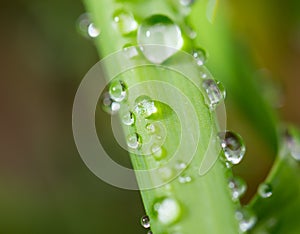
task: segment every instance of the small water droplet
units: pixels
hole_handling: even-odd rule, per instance
[[[179,0],[180,4],[183,6],[191,6],[194,2],[196,0]]]
[[[247,186],[244,180],[239,177],[233,177],[229,179],[228,187],[231,189],[232,195],[232,200],[235,201],[236,201],[246,192]]]
[[[235,216],[239,223],[239,227],[242,232],[246,232],[250,230],[255,224],[257,220],[256,216],[254,214],[251,210],[245,208],[241,208],[236,211]]]
[[[226,95],[226,92],[224,87],[221,82],[210,79],[204,79],[203,82],[202,87],[204,88],[206,93],[209,100],[209,105],[212,110],[215,109],[216,105],[220,103],[221,101],[225,99]]]
[[[197,65],[202,66],[203,66],[207,59],[207,56],[205,50],[201,48],[196,48],[198,49],[194,49],[192,53],[193,56],[197,64]]]
[[[127,143],[128,147],[132,149],[136,149],[140,148],[142,144],[142,140],[140,135],[136,133],[134,133],[127,136]]]
[[[258,190],[258,194],[263,198],[267,198],[271,197],[273,193],[272,186],[270,184],[266,183],[263,183],[259,185]]]
[[[160,160],[165,157],[166,153],[165,154],[165,149],[158,144],[154,143],[151,147],[151,152],[154,157],[156,160]]]
[[[292,130],[288,130],[288,128],[285,132],[284,136],[285,140],[286,143],[291,155],[295,160],[300,161],[300,140],[299,140],[293,136],[298,134],[297,133],[296,131],[294,132],[292,128]]]
[[[173,170],[171,168],[167,167],[161,167],[163,168],[159,168],[159,170],[158,170],[160,175],[163,180],[170,180],[168,179],[172,178],[173,174]]]
[[[191,182],[192,180],[193,179],[189,176],[188,176],[182,175],[184,176],[179,176],[178,179],[179,183],[185,184]]]
[[[117,28],[122,35],[127,35],[137,30],[138,24],[135,19],[133,15],[129,12],[125,10],[121,9],[118,9],[113,15],[113,19]]]
[[[136,107],[135,105],[134,110],[136,114],[145,118],[146,118],[157,112],[157,109],[153,100],[152,100],[147,96],[143,96],[145,95],[138,97],[135,102],[136,103]]]
[[[146,215],[142,217],[141,220],[141,225],[145,228],[147,229],[150,228],[150,220],[149,216]]]
[[[126,44],[123,47],[124,54],[125,52],[128,59],[129,57],[130,59],[135,57],[138,56],[139,52],[138,52],[137,48],[130,43]]]
[[[146,129],[149,134],[154,134],[156,130],[156,128],[154,124],[150,123],[146,125]]]
[[[180,28],[169,18],[163,15],[153,15],[143,21],[138,30],[138,44],[141,45],[142,52],[149,61],[154,63],[159,64],[163,62],[177,52],[183,46],[183,41]],[[162,45],[157,47],[153,46],[147,47],[143,47],[143,45]]]
[[[134,124],[135,122],[135,117],[133,113],[131,112],[129,112],[125,114],[122,116],[122,123],[128,126],[130,126]]]
[[[123,81],[119,80],[114,80],[116,81],[112,81],[109,88],[109,93],[112,99],[117,102],[121,102],[126,98],[127,94],[127,89],[126,85]]]
[[[100,32],[100,30],[95,27],[94,23],[92,23],[90,14],[88,13],[84,13],[78,18],[77,23],[79,32],[84,36],[88,38],[95,38],[99,36]]]
[[[175,168],[178,170],[182,170],[186,168],[187,166],[188,165],[184,162],[179,161],[179,163],[178,161],[175,165]]]
[[[180,205],[177,200],[173,198],[167,197],[168,198],[164,198],[160,199],[154,203],[154,206],[153,206],[155,214],[157,215],[158,220],[162,223],[166,225],[169,225],[177,221],[179,218],[181,214],[181,209]]]
[[[225,133],[219,133],[219,137],[221,141],[221,146],[224,152],[225,157],[228,162],[234,165],[238,164],[243,158],[245,154],[246,150],[245,144],[244,144],[243,140],[240,135],[237,134],[230,131],[226,131]]]
[[[113,100],[108,92],[106,92],[102,94],[101,99],[102,105],[101,105],[103,110],[108,113],[114,115],[112,114],[116,114],[119,111],[121,107],[120,103],[116,102]]]

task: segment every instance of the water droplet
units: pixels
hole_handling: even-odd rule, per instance
[[[146,129],[149,134],[154,134],[156,129],[155,125],[152,123],[150,123],[146,125]]]
[[[181,176],[178,177],[178,181],[183,184],[188,183],[192,181],[192,178],[189,176],[183,176],[185,175]]]
[[[154,203],[154,206],[153,206],[155,214],[157,215],[158,220],[162,223],[166,225],[169,225],[177,221],[179,218],[181,214],[181,209],[180,205],[176,199],[167,197],[168,198],[164,198],[160,199]]]
[[[293,129],[291,130],[286,130],[285,133],[284,138],[285,136],[285,141],[289,150],[291,155],[295,160],[300,161],[300,140],[299,140],[293,136],[294,134],[297,135],[297,132],[294,132]]]
[[[194,49],[192,53],[193,56],[197,64],[197,65],[202,66],[203,66],[207,59],[207,56],[205,50],[201,48],[196,48],[198,49]]]
[[[146,118],[157,112],[157,107],[156,109],[155,104],[153,100],[152,100],[147,96],[143,96],[145,95],[138,97],[135,102],[136,103],[136,107],[135,105],[134,110],[137,114],[138,115],[143,117]]]
[[[146,233],[148,234],[152,234],[154,233],[150,230]]]
[[[125,10],[122,9],[118,9],[113,15],[113,19],[117,28],[117,30],[119,30],[122,35],[127,35],[137,30],[138,24],[135,19],[133,15],[129,12]]]
[[[142,217],[141,220],[141,225],[145,228],[147,229],[150,228],[150,218],[146,215]]]
[[[179,163],[178,161],[175,165],[175,168],[178,170],[182,170],[186,168],[187,166],[188,165],[184,162],[179,161]]]
[[[135,57],[138,56],[139,53],[136,47],[129,43],[127,45],[126,43],[123,47],[124,54],[125,52],[128,59],[129,57],[130,59]]]
[[[133,113],[131,112],[127,112],[129,113],[124,114],[122,118],[122,123],[128,126],[133,125],[135,122],[135,117]]]
[[[235,201],[236,201],[246,192],[247,186],[244,180],[239,177],[233,177],[229,179],[228,187],[231,189],[232,195],[232,200]]]
[[[226,131],[225,133],[219,133],[219,137],[221,141],[221,146],[224,152],[225,157],[228,162],[234,165],[240,163],[244,156],[246,151],[246,149],[245,145],[241,136],[237,134],[230,131]]]
[[[154,63],[159,64],[163,62],[177,52],[183,46],[183,41],[180,28],[169,18],[163,15],[153,15],[143,21],[138,30],[138,44],[141,45],[142,52],[149,61]],[[143,47],[143,45],[162,45],[157,47],[153,46],[147,47]]]
[[[158,170],[160,175],[163,180],[170,180],[168,179],[172,178],[173,174],[173,170],[171,168],[167,167],[163,167]]]
[[[263,183],[259,185],[258,190],[258,194],[263,198],[267,198],[271,197],[273,193],[272,188],[273,187],[269,184],[267,183]]]
[[[179,0],[180,4],[183,6],[191,6],[194,2],[196,0]]]
[[[251,210],[244,208],[240,209],[238,209],[235,214],[235,216],[239,223],[239,227],[242,232],[246,232],[250,230],[255,224],[257,220],[256,216],[254,214]]]
[[[120,103],[116,102],[110,98],[112,97],[110,95],[108,92],[106,92],[102,94],[101,99],[102,105],[102,109],[106,112],[113,115],[114,114],[116,114],[120,109],[121,108]]]
[[[154,143],[151,147],[151,152],[154,157],[156,160],[160,160],[165,157],[166,153],[165,154],[165,149],[158,144]]]
[[[94,23],[91,22],[91,17],[89,13],[83,13],[78,19],[77,23],[79,32],[84,36],[88,38],[95,38],[99,36],[100,32],[100,30],[95,27]]]
[[[127,144],[129,148],[133,149],[137,149],[141,147],[142,141],[142,140],[139,134],[135,133],[128,135],[127,138]]]
[[[212,110],[215,109],[216,105],[220,103],[221,101],[225,99],[226,95],[226,92],[224,87],[221,82],[210,79],[204,79],[203,82],[202,87],[204,88],[206,93],[209,100],[209,105]]]
[[[127,89],[126,85],[123,81],[119,80],[114,80],[116,81],[112,81],[109,88],[109,93],[112,99],[117,102],[121,102],[126,98],[127,94]]]

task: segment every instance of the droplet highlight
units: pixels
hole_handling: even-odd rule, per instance
[[[91,20],[91,17],[89,13],[84,13],[78,18],[77,23],[79,32],[84,36],[88,38],[95,38],[99,36],[100,35],[100,31],[94,24]]]
[[[158,220],[163,224],[168,225],[172,224],[178,220],[181,214],[181,208],[179,203],[176,199],[168,197],[167,198],[163,198],[155,202],[153,208]]]
[[[118,9],[113,15],[113,20],[118,31],[123,35],[127,35],[137,30],[138,26],[138,24],[135,19],[133,15],[129,12],[125,10],[121,9]]]
[[[228,183],[228,187],[230,188],[232,196],[232,200],[235,201],[236,201],[243,195],[244,195],[247,189],[247,186],[245,182],[242,178],[238,177],[233,177],[229,179]]]
[[[260,184],[258,188],[258,192],[259,196],[261,196],[263,198],[268,198],[272,196],[273,192],[272,186],[270,184],[266,183],[261,183],[263,184]]]
[[[204,79],[202,85],[207,95],[209,102],[210,103],[208,103],[211,110],[215,109],[215,108],[221,101],[225,99],[226,95],[226,92],[224,87],[221,82],[213,80],[214,79]]]
[[[147,229],[150,228],[150,220],[149,216],[146,215],[142,217],[141,220],[141,225],[145,228]]]
[[[250,210],[245,208],[240,208],[242,209],[238,209],[235,214],[235,218],[237,219],[239,223],[239,227],[242,232],[246,232],[253,228],[257,220],[257,219],[254,213]]]
[[[182,48],[183,42],[181,31],[178,25],[173,22],[170,18],[164,15],[153,15],[143,21],[138,30],[138,35],[137,40],[145,57],[151,62],[156,64],[160,64],[166,60]],[[143,47],[143,45],[154,45],[152,46],[147,46]],[[155,45],[161,45],[159,46],[153,46]]]
[[[221,146],[223,150],[225,157],[226,161],[232,164],[233,165],[240,163],[244,156],[246,151],[246,148],[243,140],[241,136],[235,133],[230,131],[226,131],[225,133],[219,133],[219,137],[221,142]]]

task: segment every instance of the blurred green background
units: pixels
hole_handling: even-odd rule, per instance
[[[81,1],[63,0],[18,0],[16,1],[0,1],[0,12],[1,35],[0,40],[1,81],[0,104],[1,109],[0,136],[0,233],[7,234],[68,233],[72,234],[117,233],[146,233],[139,224],[139,218],[144,214],[139,192],[122,190],[106,184],[93,175],[84,164],[77,152],[73,139],[71,121],[73,99],[78,85],[85,74],[99,59],[92,41],[82,37],[76,30],[76,19],[85,11]],[[275,96],[278,100],[280,117],[285,121],[300,124],[300,112],[299,108],[300,94],[300,4],[298,0],[283,1],[275,0],[262,0],[245,1],[229,0],[228,5],[229,17],[234,35],[250,48],[258,71],[267,74],[268,79],[259,81],[276,90]],[[272,161],[271,157],[243,116],[235,109],[234,104],[226,103],[228,107],[228,124],[244,136],[251,156],[246,158],[236,171],[248,181],[249,189],[247,200],[267,173]],[[262,89],[262,93],[268,94],[267,90]]]

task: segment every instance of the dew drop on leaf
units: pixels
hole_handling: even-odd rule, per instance
[[[138,149],[140,148],[142,144],[142,140],[140,135],[138,133],[134,133],[127,136],[127,144],[129,148],[134,149]]]
[[[136,104],[134,108],[134,112],[138,115],[145,118],[149,117],[153,114],[157,112],[157,109],[154,102],[150,97],[142,95],[143,96],[139,96],[135,101]]]
[[[117,102],[121,102],[126,98],[127,94],[127,89],[126,85],[123,81],[119,80],[114,80],[116,81],[112,81],[109,88],[109,93],[112,99]]]
[[[78,18],[77,22],[77,26],[78,30],[84,37],[89,38],[95,38],[99,36],[100,35],[100,31],[99,29],[95,27],[94,23],[92,23],[90,14],[88,13],[84,13]]]
[[[234,165],[238,164],[243,158],[245,154],[246,150],[246,148],[243,140],[239,134],[229,131],[227,131],[223,133],[219,133],[219,137],[221,142],[221,146],[223,150],[225,157],[226,161]]]
[[[192,53],[192,55],[194,58],[197,64],[197,65],[202,66],[203,66],[207,59],[207,56],[205,50],[201,48],[196,48],[198,49],[194,49]]]
[[[273,193],[272,188],[273,187],[269,184],[267,183],[263,183],[259,185],[258,190],[258,194],[263,198],[267,198],[271,197]]]
[[[135,19],[133,15],[129,12],[125,10],[121,9],[118,9],[113,15],[113,20],[118,31],[123,35],[127,35],[137,30],[138,26],[138,24]]]
[[[141,220],[141,225],[145,228],[147,229],[150,228],[150,218],[146,215],[142,217]]]
[[[135,122],[135,117],[133,113],[131,112],[127,112],[129,113],[125,113],[122,117],[122,123],[128,126],[130,126],[134,124]]]
[[[231,178],[230,178],[228,182],[228,186],[230,189],[232,193],[232,199],[233,201],[237,201],[246,191],[247,190],[247,186],[245,182],[242,178],[236,176]]]
[[[179,203],[176,199],[168,197],[164,198],[163,198],[156,201],[153,206],[154,213],[156,214],[158,220],[163,224],[168,225],[172,224],[178,220],[181,214],[181,208]]]
[[[154,157],[156,160],[160,160],[164,158],[166,154],[165,149],[161,146],[158,144],[154,143],[151,147],[151,152]]]
[[[183,6],[191,6],[194,2],[196,0],[179,0],[180,4]]]
[[[236,210],[235,214],[235,218],[237,219],[239,223],[239,227],[240,229],[243,233],[248,231],[253,228],[257,220],[257,219],[254,213],[249,209],[245,208],[241,208],[241,209]]]
[[[204,79],[202,85],[207,95],[209,102],[209,108],[213,110],[221,101],[225,99],[226,95],[226,92],[224,87],[221,82],[213,80],[214,79]]]
[[[101,106],[104,111],[112,115],[118,113],[121,107],[120,103],[116,102],[113,100],[108,92],[106,92],[101,95]]]
[[[138,35],[137,39],[138,43],[141,47],[142,52],[149,61],[156,64],[160,64],[177,52],[177,50],[181,49],[183,42],[181,31],[178,25],[173,22],[170,18],[164,15],[153,15],[143,21],[138,30]],[[142,45],[161,45],[156,47],[152,46],[148,47]]]

